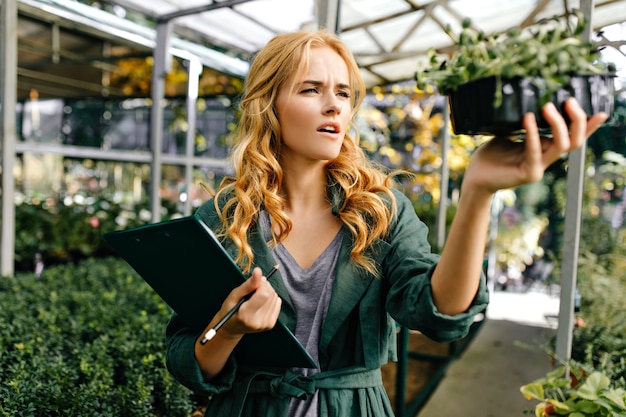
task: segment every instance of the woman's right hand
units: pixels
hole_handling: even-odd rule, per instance
[[[275,325],[281,310],[282,300],[271,285],[263,275],[261,269],[257,267],[253,271],[252,276],[245,282],[231,292],[222,305],[220,310],[216,315],[214,321],[221,319],[234,305],[247,295],[254,292],[250,299],[243,303],[235,315],[229,319],[219,331],[227,333],[234,337],[241,337],[247,333],[253,333],[265,331],[272,329]],[[212,321],[211,325],[216,324]]]
[[[254,268],[252,275],[249,279],[231,292],[207,327],[198,337],[195,344],[194,353],[197,361],[205,376],[209,380],[216,376],[224,367],[229,357],[243,336],[248,333],[253,333],[270,330],[275,326],[282,306],[282,300],[271,285],[263,275],[260,268]],[[250,299],[244,302],[236,313],[216,332],[214,337],[202,345],[201,340],[207,331],[215,326],[220,319],[226,315],[229,310],[243,298],[254,291]]]

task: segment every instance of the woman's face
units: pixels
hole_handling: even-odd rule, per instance
[[[311,48],[309,68],[300,79],[293,80],[293,74],[279,90],[275,105],[282,134],[281,163],[307,163],[332,160],[338,156],[351,116],[352,94],[348,69],[346,64],[339,54],[329,47]],[[292,84],[295,88],[291,89]]]

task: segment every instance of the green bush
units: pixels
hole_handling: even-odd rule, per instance
[[[44,200],[22,197],[15,207],[15,270],[20,271],[34,270],[38,261],[47,265],[77,261],[90,257],[111,256],[113,253],[102,237],[104,232],[129,228],[139,226],[152,221],[148,200],[135,203],[126,203],[104,198],[88,197],[77,195],[72,198],[48,198]],[[167,220],[180,215],[174,203],[164,200],[160,220]]]
[[[579,271],[577,285],[582,297],[581,309],[579,315],[583,320],[584,324],[575,328],[573,334],[572,352],[571,356],[576,361],[596,366],[603,362],[603,371],[614,381],[626,379],[626,311],[624,307],[624,300],[626,296],[626,259],[620,252],[618,241],[609,234],[604,234],[605,240],[610,242],[604,247],[612,247],[614,253],[597,255],[588,251],[581,255],[579,261]]]
[[[195,408],[193,395],[171,377],[164,365],[165,353],[164,332],[171,310],[124,261],[113,257],[47,268],[38,279],[33,273],[21,273],[12,278],[0,278],[0,412],[0,416],[147,416],[189,416]]]

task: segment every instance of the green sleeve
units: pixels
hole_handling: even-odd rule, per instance
[[[476,316],[486,308],[489,299],[485,276],[481,274],[480,285],[472,305],[467,311],[453,316],[443,314],[437,311],[432,296],[430,279],[439,259],[438,255],[433,253],[427,239],[428,230],[425,224],[419,220],[409,199],[401,193],[395,192],[398,209],[397,221],[393,224],[388,239],[391,249],[383,265],[385,276],[388,282],[388,289],[385,308],[398,323],[408,328],[420,331],[428,337],[439,342],[447,342],[464,337],[467,333]]]
[[[176,313],[173,313],[166,330],[166,344],[167,348],[166,357],[166,362],[167,368],[174,378],[182,384],[196,393],[211,395],[230,390],[235,377],[236,369],[236,365],[234,359],[230,358],[222,372],[210,381],[207,381],[203,375],[194,354],[194,345],[198,337],[198,333],[191,330]]]

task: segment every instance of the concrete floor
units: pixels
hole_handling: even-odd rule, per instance
[[[457,360],[450,364],[444,377],[429,399],[417,414],[418,417],[477,417],[530,416],[523,411],[533,409],[537,402],[526,400],[520,393],[520,386],[545,375],[552,368],[548,356],[538,347],[546,342],[555,334],[556,322],[559,306],[559,294],[549,294],[544,287],[521,293],[509,292],[493,292],[485,321],[471,343]]]

